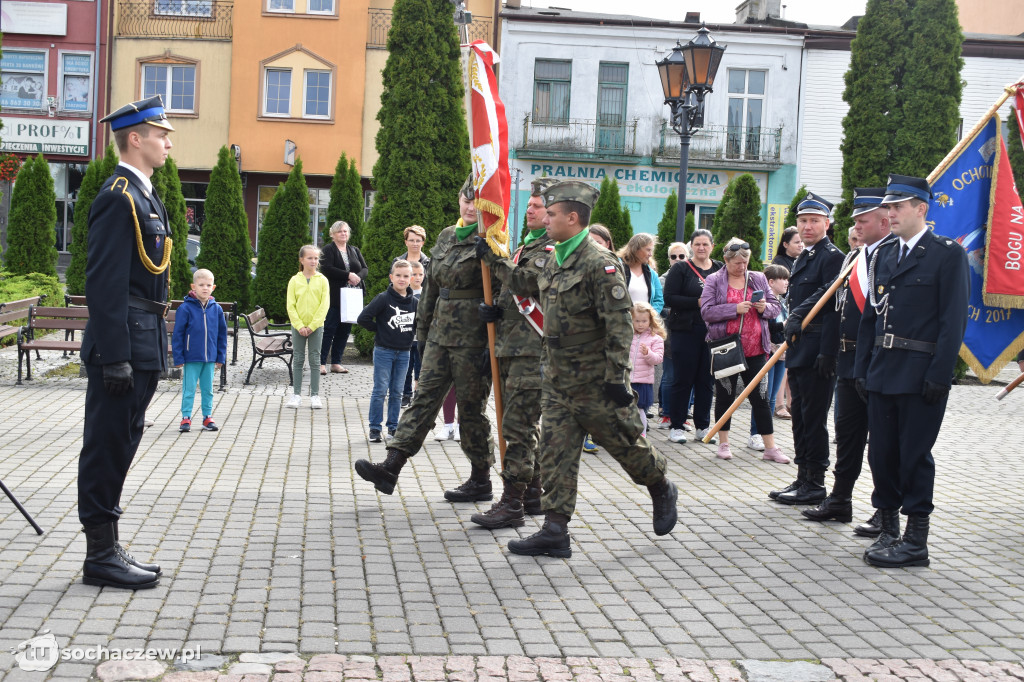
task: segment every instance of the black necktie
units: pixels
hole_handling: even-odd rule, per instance
[[[909,246],[906,244],[904,244],[900,253],[900,256],[898,260],[898,264],[902,263],[902,262],[907,256],[909,252]]]

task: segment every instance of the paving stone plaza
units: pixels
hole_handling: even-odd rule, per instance
[[[219,432],[178,433],[180,381],[162,381],[148,415],[156,423],[146,433],[124,490],[121,537],[140,560],[159,562],[165,572],[157,588],[136,593],[82,585],[81,568],[85,547],[76,508],[77,457],[81,445],[85,381],[72,372],[45,374],[63,363],[58,353],[44,354],[31,382],[15,387],[16,351],[0,349],[0,477],[47,531],[38,537],[6,497],[0,497],[0,680],[343,680],[771,680],[1024,679],[1024,514],[1021,509],[1024,389],[997,403],[994,386],[954,386],[936,451],[937,480],[928,569],[880,570],[861,561],[865,541],[852,535],[850,524],[816,524],[767,499],[766,492],[792,481],[796,467],[764,462],[744,444],[751,412],[744,407],[734,420],[733,461],[717,460],[713,446],[668,443],[664,431],[652,431],[651,438],[670,460],[670,476],[679,486],[679,524],[669,537],[654,536],[649,498],[604,451],[583,457],[578,511],[571,523],[574,556],[567,560],[510,555],[506,542],[535,532],[543,517],[531,517],[522,529],[483,530],[468,519],[491,503],[452,505],[442,492],[464,480],[470,468],[456,441],[430,441],[405,469],[393,496],[382,496],[352,473],[356,458],[384,459],[384,445],[368,443],[367,419],[372,367],[346,356],[351,373],[323,377],[323,411],[282,409],[290,390],[282,362],[254,371],[252,386],[242,384],[250,360],[243,349],[214,405]],[[60,648],[55,665],[33,671],[25,642],[41,636]],[[855,491],[855,522],[871,516],[867,471]],[[793,455],[789,421],[774,421],[783,452]],[[150,660],[99,662],[146,649]]]

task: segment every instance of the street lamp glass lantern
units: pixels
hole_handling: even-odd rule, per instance
[[[678,43],[661,61],[656,62],[660,75],[666,102],[682,100],[688,89],[689,81],[686,71],[686,66],[683,54],[683,47]]]
[[[687,75],[692,88],[702,92],[711,90],[724,52],[726,47],[718,45],[706,27],[702,25],[696,37],[690,41],[682,50]]]

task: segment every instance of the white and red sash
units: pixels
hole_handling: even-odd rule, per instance
[[[856,266],[850,276],[849,281],[849,289],[860,312],[863,313],[867,296],[868,276],[868,259],[865,248],[857,259]]]
[[[513,298],[519,311],[526,319],[529,324],[539,335],[543,336],[543,329],[544,319],[543,312],[539,303],[534,297],[521,297],[513,293]],[[517,264],[523,251],[523,247],[520,247],[512,257],[513,262]],[[545,248],[549,251],[553,250],[553,246],[549,245]]]

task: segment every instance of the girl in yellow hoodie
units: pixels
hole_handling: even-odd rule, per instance
[[[292,367],[294,392],[286,404],[287,408],[298,408],[301,403],[301,392],[303,377],[303,364],[307,357],[311,374],[310,385],[311,409],[323,409],[318,393],[320,376],[318,370],[324,324],[330,303],[329,284],[327,278],[318,271],[320,252],[314,245],[305,245],[300,249],[299,260],[302,270],[291,278],[288,284],[286,306],[291,325],[293,353]]]

